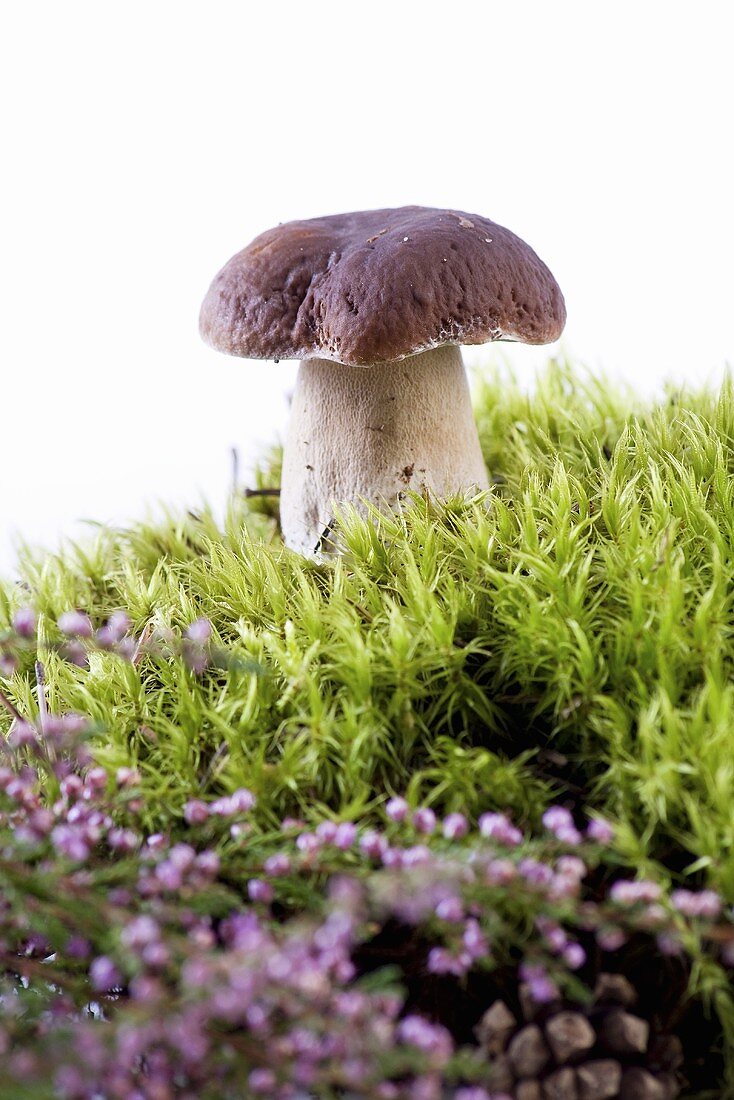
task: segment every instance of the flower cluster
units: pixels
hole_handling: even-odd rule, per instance
[[[0,772],[0,1095],[58,1096],[65,1100],[132,1098],[267,1096],[279,1100],[334,1096],[382,1100],[494,1100],[491,1063],[477,1046],[460,1046],[447,1021],[406,991],[408,962],[392,951],[393,969],[371,971],[364,955],[391,928],[407,929],[426,980],[462,984],[481,973],[489,982],[513,960],[514,979],[537,1004],[552,1002],[595,980],[589,957],[622,950],[631,937],[646,936],[654,949],[685,958],[692,936],[723,964],[734,965],[732,916],[712,890],[669,889],[660,882],[619,878],[607,888],[613,828],[599,817],[581,823],[564,805],[547,809],[540,834],[532,834],[501,812],[484,812],[475,824],[459,811],[441,817],[434,809],[395,795],[365,821],[287,818],[266,832],[255,819],[256,794],[245,787],[190,799],[171,811],[168,832],[145,831],[139,773],[128,767],[111,774],[95,763],[89,747],[91,725],[79,714],[50,715],[43,704],[33,721],[13,713]],[[66,656],[80,664],[91,647],[134,660],[146,639],[134,639],[122,612],[95,628],[85,614],[71,610],[57,622]],[[211,658],[211,627],[205,619],[190,624],[176,652],[198,674]],[[6,672],[37,634],[34,614],[22,610],[0,646]]]
[[[92,762],[86,749],[84,719],[68,715],[45,718],[43,730],[16,721],[8,742],[8,765],[0,770],[1,985],[0,1040],[11,1088],[45,1088],[68,1100],[104,1097],[236,1096],[246,1079],[249,1094],[283,1100],[338,1094],[387,1100],[485,1100],[492,1097],[492,1067],[477,1048],[459,1049],[446,1026],[407,1003],[392,973],[366,981],[358,966],[359,950],[392,921],[417,930],[425,941],[425,972],[449,981],[479,970],[491,973],[512,943],[526,943],[517,977],[538,1003],[554,1000],[587,963],[583,940],[617,950],[637,931],[682,945],[681,932],[690,926],[722,928],[723,906],[713,891],[666,891],[652,881],[617,881],[602,899],[585,896],[586,879],[603,858],[612,828],[598,819],[580,829],[561,806],[548,810],[541,835],[528,835],[503,814],[485,813],[475,827],[459,812],[440,819],[430,808],[390,798],[381,822],[283,820],[278,831],[262,834],[251,820],[254,792],[241,788],[209,801],[193,798],[180,809],[178,835],[143,834],[136,772],[123,768],[112,776]],[[35,760],[44,762],[59,784],[52,799],[42,797]],[[521,934],[530,914],[534,931]]]
[[[56,623],[58,638],[57,642],[45,642],[46,648],[54,649],[66,660],[81,667],[87,667],[90,652],[98,651],[112,653],[125,660],[137,663],[145,654],[153,658],[179,656],[195,674],[202,674],[209,665],[226,663],[225,655],[212,644],[213,629],[208,619],[200,618],[189,624],[181,638],[169,629],[147,627],[136,638],[129,616],[122,610],[113,611],[106,620],[96,628],[86,611],[71,609],[60,614]],[[37,653],[39,646],[37,617],[33,609],[26,607],[15,612],[9,630],[0,635],[0,675],[9,677],[17,670],[25,653]]]

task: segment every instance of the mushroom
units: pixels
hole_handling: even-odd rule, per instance
[[[411,206],[289,222],[263,233],[224,266],[212,283],[200,312],[201,337],[217,350],[244,358],[301,359],[284,453],[281,489],[281,520],[285,544],[307,556],[319,556],[327,546],[336,503],[395,505],[410,489],[440,497],[489,487],[459,345],[507,339],[538,345],[558,339],[565,321],[565,303],[553,275],[528,245],[511,232],[485,218],[456,211]]]

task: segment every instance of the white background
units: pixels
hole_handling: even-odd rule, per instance
[[[215,271],[258,232],[280,221],[346,210],[417,203],[478,212],[512,228],[545,258],[564,290],[570,315],[561,351],[651,391],[665,378],[715,381],[734,354],[734,250],[731,40],[726,3],[590,2],[310,3],[185,0],[14,0],[0,20],[0,92],[2,96],[0,402],[0,570],[11,570],[13,536],[53,546],[60,533],[79,533],[78,518],[117,521],[160,501],[195,505],[204,495],[221,505],[229,482],[231,445],[247,459],[282,430],[296,365],[229,360],[199,343],[198,306]],[[525,378],[546,359],[548,349],[512,348],[512,359]],[[496,354],[486,349],[469,353],[470,363]]]

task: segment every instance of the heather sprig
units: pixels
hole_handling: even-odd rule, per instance
[[[49,712],[84,714],[89,767],[104,766],[113,793],[116,828],[212,847],[222,862],[217,882],[246,896],[229,860],[241,860],[241,844],[263,843],[263,867],[247,872],[256,897],[251,903],[278,907],[315,907],[320,896],[304,878],[284,869],[301,856],[276,844],[284,817],[302,820],[302,847],[317,861],[323,820],[356,823],[359,849],[372,860],[374,877],[406,869],[381,864],[397,859],[381,809],[392,798],[410,828],[419,813],[413,848],[474,843],[480,818],[485,841],[505,834],[542,887],[544,859],[525,849],[529,829],[537,839],[542,817],[553,804],[571,812],[571,827],[603,846],[610,876],[658,883],[685,919],[674,937],[654,929],[657,902],[634,899],[657,951],[680,952],[693,960],[689,992],[716,1021],[734,1095],[734,1011],[728,972],[720,965],[732,952],[726,926],[716,947],[700,934],[716,901],[734,904],[734,828],[731,814],[731,731],[734,724],[731,531],[734,523],[734,389],[728,377],[717,393],[669,391],[664,400],[646,403],[564,364],[551,364],[529,393],[500,369],[482,380],[475,406],[493,490],[484,498],[443,502],[412,499],[401,513],[367,522],[346,510],[340,520],[345,555],[320,566],[302,560],[281,547],[273,501],[236,495],[222,523],[207,509],[129,526],[103,530],[89,546],[68,546],[58,555],[23,555],[20,582],[0,586],[0,690],[12,709],[0,715],[0,727],[20,741],[34,728],[45,696]],[[203,807],[247,788],[258,799],[253,809],[216,841],[218,822]],[[113,651],[123,615],[129,621],[129,636],[161,643],[136,661]],[[20,746],[42,792],[42,810],[58,796],[31,744]],[[88,618],[95,635],[112,625],[96,640],[62,635],[59,620],[74,611]],[[625,943],[625,934],[611,912],[596,937],[609,951]],[[498,884],[516,875],[513,850],[501,852],[487,871]],[[115,790],[120,769],[137,776],[136,786]],[[77,646],[84,666],[62,659],[62,646]],[[258,483],[276,487],[278,455]],[[196,672],[197,646],[217,655]],[[208,641],[192,625],[206,619],[212,630]],[[526,940],[526,925],[513,948],[516,963]],[[565,823],[560,817],[550,831],[555,844]],[[41,691],[34,665],[40,660],[46,673]],[[272,857],[280,888],[264,863]],[[588,962],[569,972],[581,981]],[[354,848],[334,857],[355,861]]]
[[[519,977],[536,1002],[583,995],[584,947],[612,926],[619,931],[618,951],[630,936],[664,937],[686,955],[686,938],[695,934],[712,954],[722,952],[733,926],[711,891],[670,893],[659,883],[618,879],[606,894],[587,897],[586,880],[608,855],[602,821],[572,834],[562,806],[548,810],[545,831],[532,836],[498,813],[474,827],[456,812],[440,820],[426,808],[395,798],[387,805],[378,825],[324,819],[315,829],[292,819],[266,834],[252,822],[256,798],[247,788],[213,800],[192,800],[183,809],[187,839],[147,833],[140,823],[139,775],[124,769],[111,782],[106,772],[88,761],[79,719],[46,723],[64,731],[68,768],[54,802],[44,806],[25,736],[8,745],[9,766],[0,770],[0,854],[2,975],[0,1041],[9,1055],[0,1095],[53,1095],[70,1098],[189,1095],[235,1097],[245,1078],[253,1094],[281,1098],[303,1095],[414,1098],[481,1089],[491,1096],[492,1067],[477,1048],[459,1048],[446,1027],[408,1008],[398,967],[366,982],[358,970],[359,951],[392,921],[412,928],[426,942],[426,973],[455,979],[510,963],[520,942]],[[126,795],[124,825],[120,821],[120,792]]]

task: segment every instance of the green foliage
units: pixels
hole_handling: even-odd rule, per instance
[[[141,770],[148,827],[174,827],[187,798],[249,786],[257,793],[262,825],[273,826],[288,811],[311,819],[364,816],[388,793],[409,791],[416,800],[430,794],[440,810],[512,809],[519,820],[533,824],[550,800],[569,798],[603,812],[617,823],[619,855],[647,873],[680,875],[734,898],[734,387],[728,375],[719,391],[673,393],[651,405],[566,365],[552,362],[529,395],[503,370],[488,375],[476,395],[477,423],[494,486],[488,495],[440,504],[415,498],[402,512],[365,521],[346,508],[342,517],[343,556],[326,564],[309,563],[282,547],[272,499],[233,499],[223,525],[207,510],[100,532],[90,545],[66,547],[59,555],[24,555],[21,582],[0,588],[0,630],[16,607],[31,603],[39,613],[42,636],[55,641],[57,616],[73,607],[85,608],[98,626],[116,608],[129,612],[135,632],[181,630],[200,615],[210,618],[227,666],[197,677],[179,660],[126,663],[107,653],[94,654],[88,671],[45,656],[50,709],[78,709],[99,728],[94,754],[110,768],[131,764]],[[2,688],[24,715],[37,713],[37,692],[31,657]],[[715,1001],[734,1050],[734,1007],[720,971],[701,970],[698,984]],[[274,485],[279,455],[256,483]]]
[[[415,499],[403,513],[366,522],[344,510],[345,556],[324,566],[306,562],[282,547],[267,499],[234,500],[222,529],[209,512],[170,517],[124,530],[101,530],[92,545],[66,548],[59,556],[24,557],[22,587],[7,586],[0,599],[3,617],[30,597],[46,630],[69,607],[83,607],[99,623],[116,607],[128,610],[136,630],[182,628],[200,615],[212,619],[216,642],[231,656],[258,662],[260,675],[247,665],[197,678],[180,662],[128,664],[101,653],[86,672],[48,658],[51,709],[77,708],[103,729],[96,753],[108,766],[140,766],[148,794],[150,821],[168,819],[193,792],[251,786],[271,813],[360,813],[386,791],[437,788],[445,808],[475,811],[502,804],[534,819],[552,794],[580,785],[589,802],[620,820],[630,857],[666,859],[673,850],[734,901],[732,617],[734,510],[734,397],[730,378],[719,392],[679,395],[651,408],[562,364],[551,364],[530,395],[499,371],[483,382],[477,397],[478,424],[495,485],[489,496],[437,504]],[[30,663],[7,686],[22,712],[35,711]],[[562,767],[543,764],[549,747],[567,761]]]

